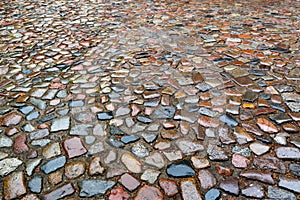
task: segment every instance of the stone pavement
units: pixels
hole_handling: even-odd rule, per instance
[[[0,199],[44,200],[71,199],[147,200],[172,199],[196,200],[201,199],[278,199],[293,200],[300,199],[300,48],[300,0],[291,0],[189,1],[173,0],[158,1],[144,0],[113,1],[105,0],[2,0],[0,7]]]

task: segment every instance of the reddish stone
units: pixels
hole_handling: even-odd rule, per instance
[[[75,137],[68,139],[63,142],[63,147],[67,154],[68,158],[71,158],[79,156],[85,154],[87,151],[85,147],[84,147],[80,138],[78,137]]]
[[[285,131],[293,133],[298,133],[299,131],[299,129],[295,124],[291,123],[285,123],[287,124],[283,124],[282,127]]]
[[[12,113],[7,114],[4,116],[0,118],[0,126],[5,126],[9,127],[17,125],[21,122],[22,118],[22,116],[15,112],[10,112]]]
[[[270,133],[276,133],[278,132],[278,128],[271,122],[268,119],[264,118],[258,118],[257,120],[257,124],[260,128],[262,130],[265,132]]]
[[[264,108],[257,110],[255,113],[256,117],[258,115],[263,115],[272,113],[276,112],[276,110],[272,108]]]
[[[132,111],[131,115],[133,116],[137,116],[142,110],[138,105],[134,104],[132,104],[131,107]]]
[[[219,126],[219,120],[217,120],[217,119],[205,116],[201,116],[200,118],[199,116],[198,123],[201,125],[205,127],[210,127],[215,128]]]
[[[127,173],[126,173],[122,175],[118,181],[120,183],[127,189],[130,191],[132,191],[136,189],[140,184],[140,182],[135,178],[129,174]]]
[[[24,181],[24,177],[22,172],[16,172],[8,176],[4,179],[3,186],[4,198],[7,199],[14,199],[19,197],[26,193],[26,187]]]
[[[170,197],[173,196],[175,196],[178,192],[177,186],[175,181],[174,181],[167,179],[162,178],[162,179],[159,180],[159,184],[160,186],[163,190],[166,195]]]
[[[233,173],[233,170],[231,168],[222,166],[218,164],[215,165],[215,166],[218,173],[218,174],[222,175],[229,176]]]
[[[123,187],[119,187],[112,189],[110,192],[109,196],[109,200],[128,200],[130,196],[124,189]]]
[[[234,155],[233,153],[232,160],[232,164],[237,168],[245,168],[249,165],[250,161],[249,159],[239,154],[235,153]]]
[[[146,185],[142,187],[138,192],[135,198],[133,199],[136,200],[148,199],[155,200],[163,200],[163,195],[161,191],[158,188],[151,186]]]
[[[22,135],[17,136],[14,142],[13,149],[16,154],[18,154],[28,151],[29,149],[26,143],[26,135],[24,134],[20,134]]]
[[[180,133],[176,131],[178,130],[177,129],[174,129],[170,130],[162,130],[161,135],[162,138],[167,139],[173,140],[178,138],[180,137]]]

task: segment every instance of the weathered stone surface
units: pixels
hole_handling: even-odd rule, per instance
[[[171,197],[177,194],[178,193],[178,189],[175,181],[174,181],[167,179],[162,178],[162,179],[159,180],[159,184],[160,186],[163,190],[165,195],[169,196],[170,197]]]
[[[195,181],[191,179],[191,180],[189,179],[187,180],[181,181],[180,185],[182,193],[182,196],[183,200],[202,200],[202,199],[196,187],[195,182]]]
[[[275,182],[273,178],[272,179],[272,175],[271,173],[255,170],[248,170],[241,172],[241,174],[240,175],[247,178],[256,180],[266,183],[270,184],[274,184]]]
[[[55,119],[52,124],[51,127],[50,131],[53,132],[61,131],[64,130],[68,130],[70,125],[70,117],[66,116],[64,117]]]
[[[174,163],[168,166],[166,171],[169,176],[180,178],[187,177],[191,177],[195,175],[195,172],[188,161],[181,161],[177,163]]]
[[[290,147],[280,147],[276,149],[275,148],[275,152],[278,158],[283,159],[299,160],[300,158],[300,150],[298,148]]]
[[[47,200],[52,200],[61,199],[74,193],[75,191],[75,190],[72,184],[71,183],[67,183],[69,184],[66,184],[56,189],[51,192],[44,195],[44,199]]]
[[[19,197],[25,194],[26,192],[26,188],[24,180],[24,176],[22,172],[15,172],[13,173],[4,179],[3,188],[4,198],[7,199],[14,199]]]
[[[278,185],[280,187],[282,187],[289,190],[293,191],[297,193],[300,193],[300,181],[299,179],[295,179],[283,177],[280,177]]]
[[[67,163],[65,167],[65,175],[67,178],[72,179],[76,178],[82,175],[85,171],[85,162],[79,161],[75,162]]]
[[[67,154],[68,158],[72,158],[85,154],[87,151],[85,147],[84,147],[82,142],[80,138],[78,137],[73,137],[69,139],[68,139],[63,142],[63,147]]]
[[[286,190],[281,189],[271,186],[270,187],[269,185],[267,194],[268,198],[275,199],[284,199],[295,200],[297,199],[295,195],[292,193]]]
[[[201,187],[206,190],[207,189],[209,189],[216,185],[217,181],[214,176],[210,171],[206,170],[200,170],[198,173],[198,178],[200,182],[200,187]]]
[[[134,191],[138,186],[139,188],[140,182],[138,180],[131,175],[127,173],[126,173],[122,175],[118,181],[120,183],[127,189],[130,191]]]
[[[13,126],[17,125],[21,122],[22,118],[22,116],[16,112],[12,112],[0,118],[0,126],[12,127]]]
[[[251,185],[243,189],[242,190],[241,192],[244,196],[254,198],[259,198],[259,199],[264,197],[264,190],[262,186],[257,184],[251,184]]]
[[[6,158],[2,160],[0,160],[0,176],[5,176],[12,172],[20,166],[23,162],[17,158]]]
[[[97,180],[81,180],[83,181],[79,181],[78,185],[80,189],[80,191],[79,196],[85,198],[93,197],[93,196],[101,194],[105,194],[107,190],[108,190],[114,186],[117,183],[113,181]]]
[[[41,170],[45,173],[48,174],[57,170],[63,167],[64,167],[64,166],[66,162],[66,158],[65,156],[62,156],[55,158],[47,162],[41,166]]]
[[[134,173],[140,173],[142,170],[142,166],[140,162],[141,161],[139,161],[132,155],[128,153],[126,153],[122,155],[121,160],[124,165],[125,165],[128,170]]]
[[[238,195],[240,190],[239,187],[239,182],[237,178],[228,178],[222,181],[221,182],[219,186],[219,188],[231,194]]]

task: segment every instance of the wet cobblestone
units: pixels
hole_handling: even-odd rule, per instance
[[[273,1],[221,1],[217,0],[203,1],[146,1],[142,0],[100,1],[93,0],[59,1],[51,0],[31,1],[0,1],[0,199],[137,199],[194,199],[300,199],[300,151],[299,131],[300,127],[300,71],[299,14],[300,4],[299,0]]]

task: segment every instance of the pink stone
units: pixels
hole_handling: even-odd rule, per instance
[[[87,151],[85,147],[84,147],[80,138],[78,137],[75,137],[68,139],[63,142],[63,147],[67,154],[68,158],[71,158],[79,156],[85,154]]]
[[[130,196],[124,189],[123,187],[117,187],[119,188],[115,188],[110,191],[109,200],[128,200]]]
[[[22,116],[15,112],[12,112],[0,118],[0,126],[6,126],[8,127],[17,125],[21,122],[22,118]]]
[[[20,134],[22,135],[17,136],[14,142],[13,149],[16,154],[18,154],[28,151],[29,149],[26,143],[26,135],[24,134]]]
[[[239,154],[235,153],[234,155],[233,153],[232,160],[232,164],[237,168],[245,168],[249,165],[250,161],[249,159]]]
[[[170,197],[176,195],[178,192],[177,186],[175,181],[170,180],[162,178],[162,179],[159,180],[159,184],[160,186],[163,190],[166,195]]]
[[[132,191],[136,189],[140,184],[140,182],[135,178],[129,174],[127,173],[126,173],[122,175],[118,181],[127,189],[130,191]]]
[[[146,199],[157,200],[163,200],[163,195],[161,191],[157,188],[152,186],[144,185],[138,192],[135,198],[133,199],[136,200]]]

